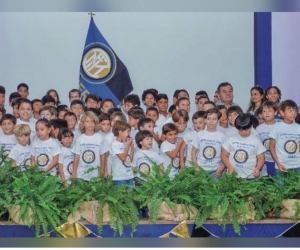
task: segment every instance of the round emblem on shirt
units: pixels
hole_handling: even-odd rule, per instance
[[[172,161],[172,166],[175,168],[180,168],[180,160],[178,156],[176,156]]]
[[[244,150],[237,150],[234,155],[234,160],[238,163],[245,163],[248,159],[248,153]]]
[[[284,147],[285,151],[289,154],[293,154],[295,153],[297,149],[297,145],[295,141],[293,140],[288,140],[284,145]]]
[[[142,163],[139,165],[139,169],[142,173],[147,174],[150,172],[150,166],[146,163]]]
[[[269,151],[270,141],[269,137],[267,140],[266,138],[263,142],[264,147],[268,150],[266,151]]]
[[[123,164],[124,166],[129,168],[130,166],[131,168],[131,160],[129,155],[128,154],[126,158],[124,162],[123,160]]]
[[[206,146],[203,151],[203,156],[204,158],[209,160],[214,158],[216,154],[216,150],[212,147],[210,146]]]
[[[73,171],[73,162],[70,162],[67,167],[67,170],[71,175]]]
[[[42,167],[47,165],[49,161],[49,158],[47,154],[39,154],[41,155],[37,156],[37,164]]]
[[[27,159],[25,159],[24,165],[29,165],[30,167],[31,163],[31,159],[29,158]]]
[[[82,155],[82,159],[84,162],[89,164],[90,163],[94,162],[95,158],[95,156],[94,152],[90,150],[85,150],[87,151],[84,151]]]

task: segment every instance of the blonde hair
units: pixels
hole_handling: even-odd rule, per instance
[[[22,135],[29,136],[31,134],[31,130],[29,126],[30,125],[22,124],[18,124],[20,125],[16,125],[13,130],[14,135],[17,136],[24,136]]]
[[[95,131],[96,133],[99,129],[99,120],[97,116],[94,112],[90,111],[86,111],[82,116],[80,122],[79,128],[80,128],[81,133],[85,133],[84,121],[88,116],[95,124]]]

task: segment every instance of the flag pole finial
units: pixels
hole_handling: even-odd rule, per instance
[[[91,16],[92,19],[93,17],[95,14],[92,12],[90,12],[87,14]]]

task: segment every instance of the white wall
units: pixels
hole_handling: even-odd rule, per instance
[[[234,85],[235,101],[244,109],[248,106],[249,92],[254,82],[253,27],[253,13],[207,13],[203,12],[185,13],[127,13],[101,13],[95,15],[94,20],[99,29],[128,69],[134,86],[134,92],[140,95],[145,88],[156,88],[162,93],[167,93],[171,99],[175,89],[186,88],[190,94],[193,101],[195,91],[206,89],[212,98],[219,83],[225,81],[230,81]],[[72,88],[78,88],[79,67],[89,23],[89,17],[87,13],[10,13],[0,12],[0,84],[6,86],[8,94],[16,90],[16,86],[22,81],[30,85],[30,98],[41,98],[49,88],[57,89],[63,102],[68,103],[68,91]]]
[[[273,82],[272,84],[280,88],[282,93],[282,100],[288,99],[292,99],[300,106],[300,51],[299,47],[300,43],[300,13],[296,12],[292,13],[272,13],[272,72]]]

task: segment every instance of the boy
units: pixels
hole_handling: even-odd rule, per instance
[[[29,86],[25,83],[21,83],[17,86],[17,90],[21,97],[24,98],[28,98],[29,94]]]
[[[144,111],[139,107],[132,107],[128,112],[128,123],[131,127],[131,130],[130,134],[131,138],[135,138],[135,136],[138,131],[138,126],[137,126],[140,119],[145,117]]]
[[[3,133],[0,137],[0,148],[1,152],[0,159],[0,166],[9,161],[8,156],[11,150],[17,143],[16,137],[13,133],[14,126],[16,125],[16,119],[13,115],[9,114],[4,114],[6,115],[3,115],[0,121],[0,125],[3,131]]]
[[[112,99],[106,99],[102,101],[100,109],[101,111],[102,112],[107,114],[110,109],[115,108],[115,105]]]
[[[209,98],[206,96],[200,96],[197,103],[197,107],[198,111],[203,111],[204,102],[205,103],[209,101]]]
[[[139,131],[143,131],[147,130],[151,132],[152,136],[153,139],[155,135],[156,138],[160,137],[155,133],[154,128],[154,123],[152,119],[145,117],[140,119],[137,126]],[[152,145],[153,143],[153,145],[152,149],[157,153],[159,154],[159,147],[158,143],[154,138]],[[139,147],[138,146],[137,143],[135,146]]]
[[[265,157],[265,164],[267,168],[267,171],[268,175],[275,176],[276,174],[275,167],[275,163],[272,157],[269,149],[270,143],[270,138],[269,136],[270,132],[276,123],[275,118],[275,117],[277,113],[277,105],[274,103],[270,101],[266,101],[261,105],[262,111],[262,115],[265,122],[259,125],[256,129],[259,138],[265,147],[266,148]]]
[[[31,101],[33,111],[33,115],[31,119],[34,122],[36,122],[40,117],[39,111],[41,108],[42,107],[42,103],[40,99],[35,99]]]
[[[171,169],[169,174],[169,178],[172,179],[179,173],[180,166],[179,151],[181,146],[182,146],[183,141],[181,138],[178,142],[177,140],[178,130],[174,123],[168,123],[163,126],[162,131],[163,134],[166,139],[161,145],[160,150],[160,154],[163,160],[163,163],[165,171],[171,164]]]
[[[124,99],[124,113],[126,117],[128,113],[128,112],[132,107],[136,106],[140,107],[140,100],[138,95],[134,94],[129,94],[131,95],[127,95]]]
[[[156,107],[151,107],[147,109],[146,113],[146,117],[151,118],[154,123],[154,134],[153,134],[155,141],[159,144],[161,144],[160,138],[162,133],[162,126],[158,125],[157,124],[158,119],[159,115],[158,111]]]
[[[216,179],[220,177],[225,169],[225,167],[221,161],[221,147],[225,140],[225,135],[217,130],[217,126],[220,118],[221,118],[221,113],[217,109],[213,108],[205,112],[205,118],[206,130],[200,131],[191,143],[193,147],[191,155],[192,155],[192,161],[205,170],[210,171],[212,176]]]
[[[72,112],[67,112],[64,116],[64,120],[66,120],[68,125],[68,128],[72,131],[73,135],[73,142],[72,146],[75,145],[76,141],[81,134],[80,130],[78,128],[76,131],[77,119],[76,115]]]
[[[216,108],[218,109],[221,114],[222,114],[217,127],[217,130],[225,134],[228,129],[228,124],[227,109],[225,105],[218,105]]]
[[[13,116],[14,114],[15,118],[19,118],[18,108],[19,104],[19,102],[24,98],[20,97],[17,97],[19,98],[15,98],[12,102],[13,112]]]
[[[206,101],[203,105],[203,111],[206,111],[213,108],[216,108],[216,106],[214,102],[210,101]]]
[[[300,134],[300,125],[294,122],[297,115],[297,106],[295,102],[291,100],[285,100],[280,103],[279,108],[279,112],[284,122],[279,122],[275,124],[269,134],[270,140],[270,145],[269,149],[275,163],[276,175],[280,172],[288,172],[288,170],[293,170],[300,173],[300,156],[299,152]]]
[[[148,90],[143,91],[142,96],[142,100],[145,106],[146,106],[145,110],[146,110],[150,107],[152,107],[156,105],[156,102],[157,94],[154,90],[150,89],[146,89]]]
[[[45,106],[49,106],[56,107],[56,102],[54,98],[50,95],[46,95],[42,97],[41,102],[42,100],[42,105]]]
[[[44,107],[40,108],[39,112],[40,118],[44,119],[44,118],[50,121],[52,119],[56,119],[57,115],[57,111],[56,110],[53,106],[42,106]]]
[[[62,119],[58,119],[58,118],[56,119],[52,119],[50,120],[51,128],[51,134],[54,139],[58,139],[58,136],[60,129],[64,128],[68,128],[68,124],[66,120]]]
[[[13,100],[17,99],[15,98],[23,97],[17,92],[12,92],[9,97],[9,104],[6,108],[6,113],[11,114],[13,114],[13,109],[12,104]]]
[[[76,116],[78,123],[80,120],[81,116],[84,112],[84,107],[83,103],[79,100],[75,100],[71,102],[70,107],[71,112],[73,112]]]
[[[110,146],[114,140],[114,136],[111,130],[111,127],[110,118],[107,114],[103,113],[98,116],[99,120],[99,129],[98,133],[102,135],[102,137],[106,140],[108,145]]]
[[[162,126],[168,117],[168,97],[167,95],[162,93],[163,94],[158,94],[156,98],[156,104],[159,112],[159,116],[157,122],[156,120],[156,125],[158,125]]]
[[[100,101],[100,97],[98,95],[94,94],[88,94],[85,99],[85,105],[86,109],[92,108],[96,108],[99,109],[101,104],[102,98]]]
[[[5,105],[5,96],[6,92],[5,87],[4,87],[0,85],[0,103],[1,105]]]
[[[79,90],[77,89],[71,89],[69,92],[69,99],[70,103],[75,100],[80,100],[80,95],[81,97]]]

